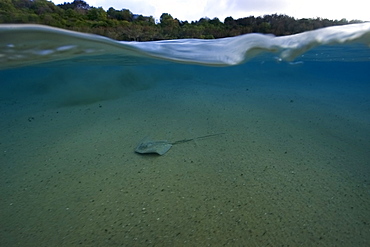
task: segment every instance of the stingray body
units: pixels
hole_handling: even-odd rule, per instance
[[[145,154],[151,154],[149,153],[156,154],[162,155],[169,151],[173,144],[169,142],[164,140],[156,141],[152,141],[146,138],[136,147],[135,151],[136,153]]]
[[[176,144],[183,143],[191,141],[198,139],[205,138],[218,135],[225,134],[223,133],[220,133],[216,134],[212,134],[204,136],[188,139],[179,140],[174,142],[170,142],[165,140],[159,140],[155,141],[151,140],[147,137],[142,140],[135,149],[135,152],[141,154],[155,154],[162,155],[168,152],[172,146]]]

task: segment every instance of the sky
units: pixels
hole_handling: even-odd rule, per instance
[[[343,18],[349,20],[358,19],[356,20],[370,21],[370,0],[85,0],[90,6],[97,7],[102,7],[107,11],[111,6],[117,10],[128,9],[134,14],[141,14],[145,16],[153,16],[157,21],[162,13],[169,13],[174,18],[184,21],[189,21],[198,20],[203,17],[207,17],[211,19],[218,17],[222,22],[227,17],[231,16],[235,19],[251,16],[262,16],[266,14],[284,14],[298,18],[314,18],[318,17],[339,20]],[[56,4],[67,2],[73,2],[73,0],[51,0]]]

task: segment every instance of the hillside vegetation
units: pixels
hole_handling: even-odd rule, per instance
[[[249,33],[270,33],[278,36],[294,34],[301,32],[331,26],[362,22],[358,20],[347,21],[346,19],[336,20],[331,20],[319,18],[313,19],[298,19],[285,15],[274,14],[256,17],[252,16],[238,19],[227,17],[223,22],[216,18],[210,19],[205,17],[197,21],[188,22],[179,20],[173,17],[168,13],[163,13],[157,24],[152,16],[146,16],[134,14],[128,9],[117,10],[113,8],[106,10],[100,7],[94,7],[81,0],[76,0],[73,2],[56,5],[52,2],[45,0],[0,0],[0,23],[27,23],[42,24],[77,31],[102,35],[118,40],[135,41],[144,41],[170,39],[199,38],[204,39],[210,39],[234,36]]]

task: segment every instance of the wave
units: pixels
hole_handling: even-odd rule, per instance
[[[246,34],[241,36],[211,40],[189,39],[142,42],[135,42],[117,41],[101,36],[70,31],[41,25],[0,24],[0,69],[24,66],[80,57],[90,57],[98,55],[114,55],[127,62],[134,61],[139,62],[149,58],[172,61],[182,63],[188,63],[212,66],[227,66],[241,64],[263,53],[273,53],[282,60],[291,61],[300,55],[317,46],[356,43],[370,45],[370,23],[363,23],[329,27],[288,36],[276,37],[272,35],[260,34]]]

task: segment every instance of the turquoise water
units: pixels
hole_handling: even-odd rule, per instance
[[[285,42],[268,40],[262,50],[261,43],[248,42],[248,36],[229,40],[248,43],[248,51],[259,46],[258,52],[245,52],[246,45],[224,48],[218,41],[199,45],[198,41],[175,41],[175,45],[161,47],[156,43],[122,44],[135,47],[123,47],[119,44],[95,43],[99,38],[79,34],[83,39],[68,41],[77,44],[75,48],[56,49],[67,46],[68,34],[57,32],[57,39],[49,35],[55,31],[47,29],[36,35],[27,36],[27,29],[9,31],[8,27],[0,29],[1,41],[0,100],[0,152],[1,185],[0,194],[0,246],[173,246],[367,246],[370,241],[370,50],[367,45],[369,33],[366,25],[356,29],[349,35],[345,26],[338,34],[331,29],[318,31],[321,43],[317,43],[318,33],[304,33],[304,39],[294,36],[285,37]],[[144,137],[173,142],[217,133],[225,134],[174,145],[165,155],[139,155],[133,151]],[[306,50],[309,38],[315,45]],[[287,50],[295,56],[285,56]],[[24,39],[13,39],[25,35]]]

